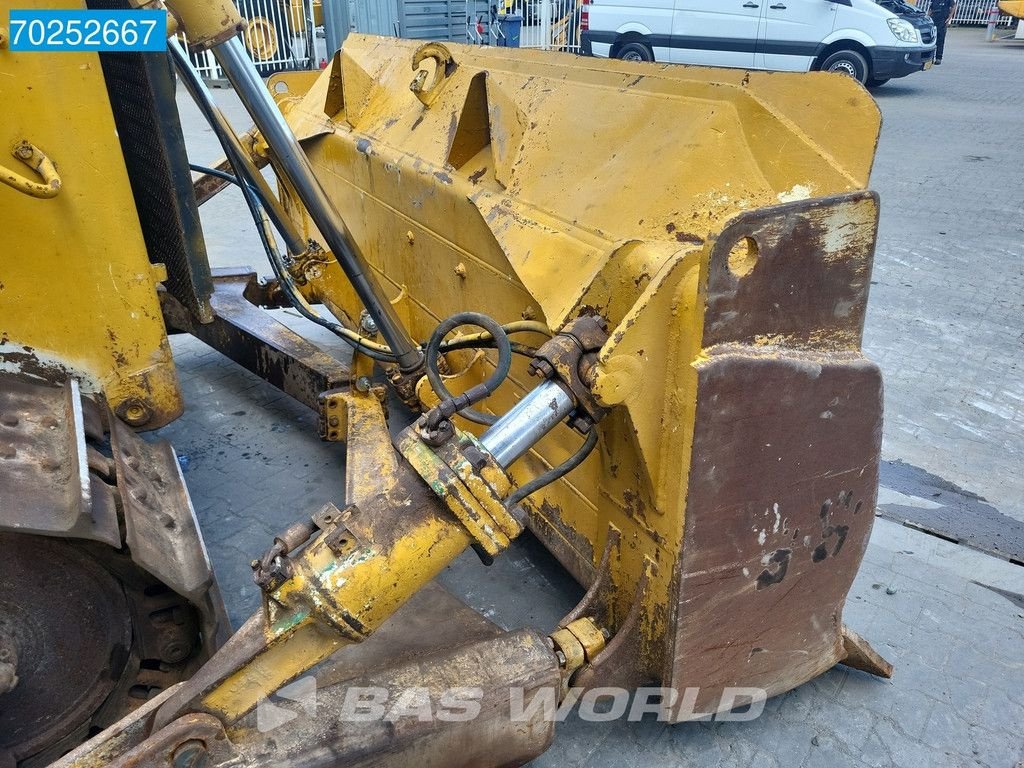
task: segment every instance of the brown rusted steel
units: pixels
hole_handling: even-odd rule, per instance
[[[191,675],[230,631],[174,452],[166,442],[147,443],[119,421],[104,403],[81,397],[73,379],[60,388],[19,377],[2,377],[0,388],[0,443],[7,454],[0,464],[0,646],[6,637],[16,653],[18,682],[0,701],[0,750],[40,764],[62,754],[97,728],[106,727],[152,695]]]
[[[203,768],[207,766],[237,763],[237,754],[218,720],[208,715],[190,714],[182,717],[155,733],[135,748],[109,763],[109,768]]]
[[[136,709],[122,717],[103,731],[53,762],[51,768],[66,768],[71,765],[80,768],[108,768],[111,762],[128,752],[143,742],[149,734],[149,725],[152,714],[173,692],[177,686],[171,686],[143,703]]]
[[[197,205],[202,205],[232,183],[219,177],[203,173],[193,180],[193,190]],[[270,163],[267,155],[256,152],[257,136],[255,127],[237,137],[243,150],[257,169],[262,169]],[[234,175],[234,170],[228,158],[222,158],[211,166],[217,170]]]
[[[83,738],[93,723],[94,714],[118,686],[129,664],[132,645],[132,631],[129,602],[119,581],[83,548],[68,540],[0,532],[0,633],[16,651],[18,659],[18,683],[0,698],[0,755],[6,752],[16,761],[38,756],[51,759]]]
[[[697,399],[686,523],[675,578],[678,588],[665,620],[675,625],[667,674],[675,688],[700,687],[695,712],[714,711],[723,687],[738,685],[763,688],[770,697],[822,673],[844,658],[841,609],[866,547],[875,505],[881,433],[881,381],[878,368],[858,355],[878,211],[869,192],[860,197],[789,204],[767,213],[755,212],[741,216],[724,233],[711,253],[703,346],[707,357],[697,364]],[[758,269],[739,280],[730,264],[730,245],[743,235],[756,239]],[[843,240],[844,223],[855,236]]]
[[[335,765],[357,768],[414,765],[424,768],[479,768],[523,764],[544,752],[554,735],[555,723],[537,713],[521,722],[512,720],[510,690],[520,688],[527,703],[541,689],[557,690],[559,674],[555,656],[541,634],[527,630],[505,633],[434,583],[420,592],[367,642],[349,649],[317,671],[317,717],[293,720],[286,729],[270,732],[241,745],[244,754],[260,765],[283,764],[300,768]],[[480,691],[481,716],[467,722],[419,721],[414,718],[353,723],[345,720],[343,704],[350,688],[386,690],[392,705],[406,689],[426,689],[435,710],[445,689],[472,687]],[[252,735],[256,719],[252,715],[241,723]]]
[[[50,386],[23,376],[0,373],[0,525],[26,533],[39,533],[90,539],[120,547],[117,516],[111,489],[88,467],[85,428],[85,407],[77,382],[69,379],[63,386]]]
[[[297,716],[284,727],[260,733],[257,713],[251,713],[231,731],[231,745],[219,754],[237,754],[237,758],[211,757],[209,768],[227,765],[277,765],[306,768],[343,765],[352,768],[414,764],[423,768],[487,768],[522,764],[544,752],[553,737],[555,722],[544,718],[542,707],[523,720],[513,719],[511,690],[521,690],[525,703],[544,690],[558,691],[559,671],[555,656],[543,636],[528,630],[506,633],[435,584],[430,584],[409,600],[375,635],[316,668],[315,716],[308,716],[301,707],[294,710]],[[146,741],[153,713],[174,695],[169,692],[139,710],[138,718],[126,719],[54,764],[53,768],[97,768],[101,766],[164,765],[160,761],[176,747],[199,736],[193,728],[196,720],[171,720],[172,735],[162,730]],[[345,715],[345,698],[351,688],[385,690],[392,706],[403,692],[413,688],[426,689],[435,708],[446,689],[471,687],[480,691],[481,716],[467,722],[421,721],[408,717],[392,722],[383,717],[369,722],[354,722]]]
[[[198,539],[198,528],[173,447],[165,441],[149,443],[138,438],[130,428],[115,418],[111,426],[111,447],[119,486],[125,490],[120,494],[125,511],[125,542],[132,552],[135,562],[166,583],[174,584],[176,591],[191,599],[203,594],[212,583],[212,574],[204,548],[189,548],[190,541]],[[168,536],[166,531],[173,531],[178,535]],[[179,535],[183,528],[187,536]]]
[[[885,659],[862,637],[844,624],[842,630],[845,655],[841,662],[846,666],[864,671],[880,677],[891,678],[894,670],[894,666]]]
[[[214,270],[214,292],[210,300],[214,315],[213,322],[205,324],[194,322],[173,299],[165,298],[163,306],[165,319],[170,327],[188,332],[313,410],[320,411],[319,397],[322,392],[346,386],[350,383],[350,372],[348,367],[275,319],[270,314],[251,303],[247,297],[254,293],[255,273],[247,269]]]

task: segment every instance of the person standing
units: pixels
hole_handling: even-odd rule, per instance
[[[929,10],[929,14],[936,26],[936,53],[934,62],[937,66],[942,63],[947,28],[956,11],[957,4],[956,0],[932,0]]]

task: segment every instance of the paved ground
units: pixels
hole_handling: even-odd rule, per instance
[[[953,29],[949,34],[944,64],[928,72],[891,82],[875,92],[885,120],[872,182],[882,199],[881,231],[866,329],[865,351],[883,367],[886,390],[885,457],[916,465],[986,498],[999,512],[1024,521],[1024,483],[1018,478],[1024,451],[1024,159],[1024,43],[985,44],[978,29]]]
[[[881,363],[886,379],[887,412],[882,500],[893,510],[929,508],[959,487],[984,497],[994,511],[1024,521],[1024,390],[1020,368],[1024,343],[1024,131],[1024,46],[981,45],[978,30],[953,31],[943,68],[889,84],[877,93],[886,120],[873,182],[883,199],[882,226],[867,333],[867,352]],[[879,519],[844,619],[897,665],[897,675],[886,683],[840,667],[770,704],[757,722],[682,725],[565,723],[552,749],[535,765],[554,766],[980,766],[1015,768],[1024,754],[1024,568]],[[342,450],[316,441],[311,413],[191,339],[173,341],[191,412],[161,432],[188,458],[186,474],[233,621],[237,624],[259,604],[246,564],[297,512],[342,497]],[[443,580],[478,609],[505,626],[550,627],[580,593],[530,540],[520,543],[492,569],[482,569],[471,555],[452,567]],[[251,262],[259,251],[245,209],[232,192],[202,208],[213,263],[224,265]],[[220,153],[191,106],[179,98],[194,162],[210,161]],[[248,126],[230,92],[217,93],[239,128]],[[314,329],[312,335],[330,349],[338,346]]]

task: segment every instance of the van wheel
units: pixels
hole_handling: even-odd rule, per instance
[[[869,68],[867,62],[862,54],[853,50],[841,50],[833,53],[824,60],[820,67],[820,71],[834,72],[851,76],[863,84],[867,84]]]
[[[620,47],[616,54],[616,58],[627,61],[631,61],[654,62],[654,57],[653,52],[646,44],[635,42],[629,42]]]
[[[882,86],[886,84],[892,78],[876,78],[872,77],[868,79],[866,84],[868,88],[877,88]]]

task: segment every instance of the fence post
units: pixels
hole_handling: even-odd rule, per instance
[[[552,4],[551,0],[541,0],[540,7],[541,22],[540,26],[541,30],[541,48],[548,51],[551,48],[552,36],[551,13],[552,15]]]
[[[1000,11],[997,0],[993,0],[989,13],[986,38],[987,42],[991,42],[995,39],[996,33],[996,29],[999,21]]]

